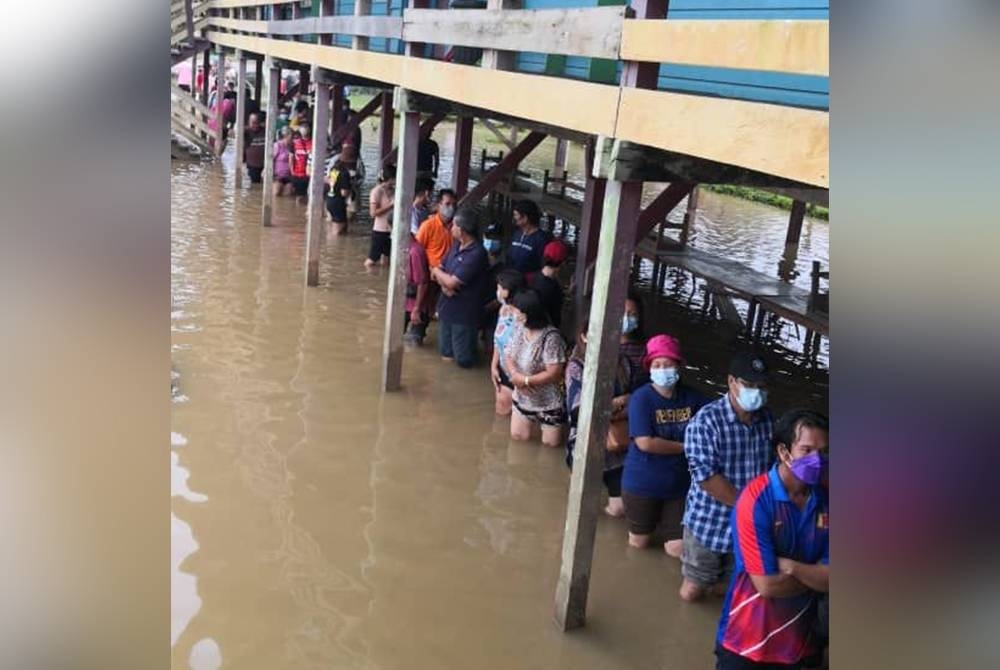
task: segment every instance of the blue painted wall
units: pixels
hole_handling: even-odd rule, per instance
[[[829,82],[827,77],[670,64],[661,65],[658,81],[658,89],[819,109],[829,109]],[[670,0],[668,18],[707,20],[748,19],[810,19],[829,20],[829,0]],[[524,0],[525,9],[562,8],[595,6],[597,2],[585,0]],[[539,73],[545,72],[547,55],[539,53],[519,53],[516,63],[517,70]],[[578,79],[588,79],[590,58],[568,57],[560,76]],[[621,65],[617,72],[620,79]]]

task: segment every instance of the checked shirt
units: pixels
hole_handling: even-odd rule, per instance
[[[703,407],[687,426],[684,442],[692,483],[688,492],[683,524],[706,549],[719,553],[732,552],[732,543],[730,519],[732,508],[717,501],[697,484],[716,474],[722,474],[740,492],[752,479],[767,471],[772,459],[771,441],[773,422],[770,412],[765,408],[753,413],[749,427],[740,421],[727,394]]]

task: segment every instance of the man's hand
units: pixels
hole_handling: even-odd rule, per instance
[[[422,320],[421,315],[419,309],[415,308],[411,312],[411,316],[410,320],[411,324],[418,325],[422,324]]]
[[[789,575],[793,575],[795,565],[796,561],[788,558],[782,557],[778,557],[778,565],[779,571],[783,574]]]

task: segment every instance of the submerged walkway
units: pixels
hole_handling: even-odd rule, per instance
[[[217,164],[174,163],[172,183],[173,364],[179,394],[173,408],[177,476],[187,475],[186,490],[172,498],[176,527],[180,563],[175,579],[173,668],[199,667],[205,651],[216,646],[225,668],[708,668],[713,663],[712,644],[720,601],[685,606],[678,601],[679,564],[660,552],[627,550],[625,521],[600,519],[586,629],[563,635],[551,623],[569,477],[559,450],[509,442],[506,421],[494,418],[485,367],[464,373],[438,360],[433,334],[425,348],[408,356],[402,393],[377,393],[387,279],[384,268],[369,275],[360,267],[367,240],[358,229],[347,239],[331,240],[323,251],[321,288],[305,290],[302,282],[305,206],[286,199],[276,203],[274,228],[259,226],[260,187],[231,190],[231,153],[224,158],[229,184]]]

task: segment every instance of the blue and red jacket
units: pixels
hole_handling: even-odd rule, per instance
[[[717,635],[717,644],[756,663],[796,664],[817,650],[811,631],[815,619],[818,594],[811,591],[790,598],[764,598],[757,592],[749,575],[779,575],[778,558],[782,557],[805,563],[829,563],[829,516],[828,495],[821,486],[813,487],[805,508],[801,510],[791,501],[778,473],[778,466],[774,465],[769,471],[753,479],[740,494],[732,513],[732,532],[734,540],[735,564],[733,576],[723,607]]]

